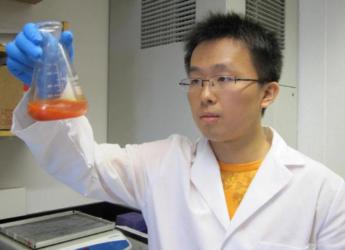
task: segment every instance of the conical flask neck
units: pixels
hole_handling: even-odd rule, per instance
[[[44,34],[48,34],[52,36],[57,39],[59,39],[60,36],[62,31],[62,23],[58,21],[46,21],[44,22],[40,22],[36,24],[40,32]]]

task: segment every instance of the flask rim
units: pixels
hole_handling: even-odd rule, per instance
[[[49,32],[57,31],[61,31],[62,27],[62,23],[61,21],[57,21],[52,20],[48,21],[45,21],[37,22],[36,25],[39,30]]]

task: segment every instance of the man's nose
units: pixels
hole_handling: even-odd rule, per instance
[[[202,84],[201,85],[202,87],[209,86],[214,87],[215,85],[214,81],[211,79],[204,79],[206,80],[202,80]],[[207,85],[206,83],[207,81]]]
[[[213,90],[214,86],[214,84],[212,81],[208,80],[204,80],[202,86],[200,97],[203,104],[211,104],[216,102],[216,97]]]

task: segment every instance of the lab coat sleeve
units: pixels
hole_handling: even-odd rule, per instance
[[[36,122],[30,118],[26,111],[26,107],[28,96],[26,95],[14,111],[12,131],[15,134],[25,142],[40,166],[50,174],[76,191],[87,197],[118,203],[135,208],[141,209],[145,200],[146,182],[145,161],[140,160],[141,155],[140,151],[142,147],[138,145],[130,145],[123,148],[115,144],[97,144],[94,140],[93,131],[86,117],[82,117],[56,121]]]
[[[317,250],[345,250],[345,185],[344,180],[342,180],[336,191],[333,199],[329,207],[327,215],[323,224],[318,234]]]

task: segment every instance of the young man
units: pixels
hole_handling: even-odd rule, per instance
[[[273,129],[261,127],[261,114],[275,99],[279,91],[278,81],[280,76],[282,56],[276,38],[257,24],[234,14],[213,15],[196,25],[187,40],[185,61],[188,78],[179,82],[187,91],[193,117],[203,136],[195,143],[180,135],[174,135],[164,140],[137,145],[127,145],[124,149],[117,145],[95,143],[89,121],[85,117],[51,122],[37,122],[31,119],[26,112],[28,94],[24,97],[14,114],[12,131],[27,144],[41,166],[52,175],[82,194],[86,196],[131,206],[141,210],[147,223],[149,235],[149,248],[159,250],[225,249],[246,250],[345,250],[345,193],[344,180],[319,163],[312,160],[286,145],[282,138]],[[32,60],[40,55],[37,29],[30,23],[14,42],[8,45],[9,68],[19,77],[30,79],[31,72],[25,64],[28,57]],[[71,45],[70,39],[64,39],[66,44]]]

